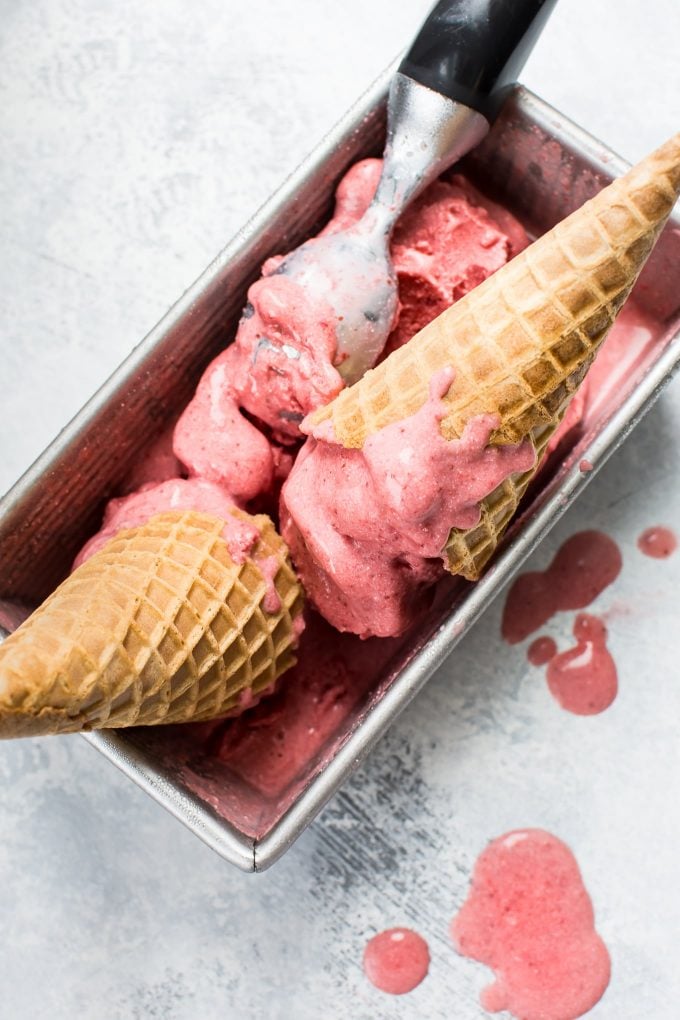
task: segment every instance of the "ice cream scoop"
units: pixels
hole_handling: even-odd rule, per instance
[[[431,181],[482,140],[530,52],[556,0],[442,0],[433,9],[392,80],[388,101],[388,129],[382,174],[374,198],[361,220],[347,229],[307,242],[286,257],[275,271],[292,279],[313,299],[332,311],[337,342],[336,364],[347,385],[354,382],[376,363],[396,318],[398,303],[396,276],[390,260],[389,239],[396,221],[407,206]]]

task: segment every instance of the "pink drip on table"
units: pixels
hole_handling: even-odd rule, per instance
[[[622,558],[618,546],[610,537],[599,531],[589,530],[574,534],[561,547],[549,567],[544,572],[536,571],[524,573],[515,580],[508,593],[504,609],[501,628],[503,638],[511,644],[518,643],[540,628],[558,611],[586,608],[621,572]]]
[[[593,907],[572,851],[560,840],[544,830],[530,829],[513,831],[491,842],[476,862],[469,896],[450,926],[451,935],[459,953],[492,967],[496,979],[481,995],[482,1006],[491,1012],[507,1010],[521,1020],[574,1020],[590,1010],[601,998],[610,980],[610,959],[606,946],[595,930]]]
[[[547,671],[547,680],[550,691],[563,708],[577,715],[593,715],[601,713],[611,705],[618,693],[618,679],[616,665],[606,645],[607,629],[601,620],[589,614],[582,613],[577,616],[573,630],[577,642],[576,646],[551,658]]]
[[[654,526],[643,531],[637,541],[638,547],[642,553],[652,558],[661,559],[668,558],[677,549],[678,541],[673,531],[663,526]]]
[[[554,657],[557,652],[557,646],[553,638],[543,635],[533,641],[527,651],[527,657],[530,663],[535,666],[545,665]]]
[[[419,934],[408,928],[394,928],[379,933],[368,942],[364,950],[363,963],[365,973],[371,983],[380,990],[395,995],[405,994],[411,991],[422,982],[429,970],[430,956],[427,943]]]

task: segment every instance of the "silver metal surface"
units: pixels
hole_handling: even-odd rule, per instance
[[[383,170],[373,204],[374,210],[380,209],[385,229],[391,228],[402,210],[430,183],[446,169],[480,143],[490,129],[489,122],[478,112],[433,91],[397,71],[392,80],[388,100],[388,130]]]
[[[388,72],[216,261],[0,504],[0,596],[36,604],[66,571],[74,550],[93,527],[104,497],[112,492],[144,445],[188,395],[196,375],[225,340],[238,315],[246,287],[265,256],[300,243],[327,213],[334,182],[355,157],[380,151]],[[395,657],[376,682],[376,693],[336,739],[323,768],[310,761],[303,788],[257,839],[233,827],[208,800],[191,793],[171,758],[154,753],[143,731],[88,734],[87,739],[222,856],[245,870],[263,870],[286,850],[425,682],[574,499],[651,404],[680,361],[680,344],[676,341],[657,348],[657,355],[630,392],[624,392],[609,419],[598,423],[518,520],[494,565],[479,583],[456,592]],[[467,163],[468,172],[536,230],[546,229],[626,167],[614,155],[525,90],[519,89],[490,135]],[[680,300],[677,233],[667,231],[641,280],[637,298],[675,328]],[[595,470],[584,476],[577,467],[583,457],[591,461]]]

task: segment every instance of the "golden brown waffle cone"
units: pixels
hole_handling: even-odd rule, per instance
[[[85,729],[204,720],[221,715],[263,691],[295,662],[296,622],[302,608],[302,591],[289,562],[287,548],[266,516],[251,517],[234,508],[233,515],[252,523],[261,535],[246,561],[235,564],[223,536],[224,520],[198,512],[168,512],[153,517],[147,524],[121,533],[75,571],[18,630],[0,646],[0,737],[70,732]],[[282,608],[270,613],[263,608],[269,583],[257,564],[266,558]]]
[[[471,417],[496,412],[501,423],[490,439],[495,443],[516,443],[529,436],[537,451],[536,468],[551,436],[637,278],[680,192],[680,133],[542,237],[418,333],[362,379],[306,420],[305,431],[330,421],[334,438],[346,448],[361,448],[367,437],[385,426],[416,413],[428,399],[430,379],[441,369],[451,365],[457,373],[445,399],[450,408],[440,427],[445,439],[459,438]],[[483,501],[481,523],[469,531],[452,530],[446,547],[449,569],[474,581],[489,558],[537,468],[509,479]]]

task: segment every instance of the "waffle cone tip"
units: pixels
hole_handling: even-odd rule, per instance
[[[160,513],[144,525],[120,533],[72,574],[0,647],[0,737],[25,736],[96,728],[206,720],[237,709],[262,695],[294,661],[294,650],[301,627],[302,592],[289,561],[287,548],[265,516],[252,517],[234,508],[231,514],[256,527],[256,543],[243,562],[234,561],[224,534],[225,521],[200,512]]]

